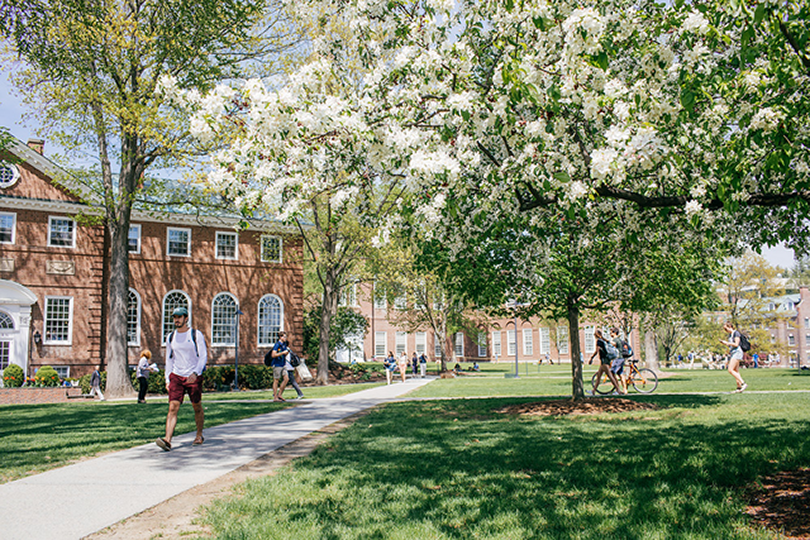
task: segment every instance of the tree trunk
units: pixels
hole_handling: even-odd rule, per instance
[[[660,372],[660,367],[658,359],[656,340],[655,333],[651,330],[647,330],[645,334],[645,359],[646,367],[657,373]]]
[[[319,353],[317,373],[315,380],[317,384],[324,385],[329,384],[329,344],[331,332],[331,322],[337,310],[338,298],[338,293],[335,283],[334,275],[330,272],[326,272],[326,278],[324,285],[319,333]]]
[[[583,382],[583,371],[581,353],[581,347],[579,335],[579,308],[577,304],[573,299],[569,298],[567,307],[571,354],[572,368],[572,395],[574,402],[585,398]]]
[[[128,369],[127,338],[127,310],[129,287],[128,254],[127,244],[129,227],[129,219],[124,220],[108,221],[107,228],[110,239],[110,253],[107,302],[108,306],[107,322],[106,365],[107,374],[106,391],[110,398],[131,397],[134,393]]]

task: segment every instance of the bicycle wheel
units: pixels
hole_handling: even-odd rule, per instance
[[[657,374],[651,370],[647,368],[638,370],[638,374],[634,374],[632,381],[633,386],[639,393],[651,393],[657,388],[658,382]]]
[[[596,389],[596,393],[603,395],[610,394],[613,390],[613,386],[607,374],[602,374],[601,379],[597,385],[596,377],[598,373],[594,373],[594,374],[591,380],[592,389],[595,385]]]

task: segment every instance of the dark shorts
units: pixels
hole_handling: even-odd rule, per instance
[[[171,373],[169,379],[169,386],[168,391],[169,401],[178,401],[182,403],[184,399],[184,395],[188,393],[191,403],[200,403],[202,395],[202,376],[198,376],[196,380],[193,384],[187,382],[187,378]]]
[[[622,373],[625,360],[623,357],[619,356],[611,362],[611,371],[616,374],[620,374]]]
[[[611,360],[606,356],[604,357],[600,356],[600,363],[603,365],[609,365],[611,364]]]

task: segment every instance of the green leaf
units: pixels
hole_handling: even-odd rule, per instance
[[[756,9],[754,17],[754,24],[759,25],[764,18],[765,14],[765,3],[759,3]]]
[[[561,94],[559,90],[556,86],[552,86],[548,89],[548,93],[549,97],[551,97],[553,101],[557,102],[560,98]]]
[[[570,179],[570,175],[566,172],[564,171],[560,171],[553,174],[554,178],[561,182],[569,182],[571,178]]]
[[[546,26],[544,18],[540,17],[536,17],[532,19],[535,26],[535,27],[543,31],[547,30],[546,29]]]
[[[685,90],[681,95],[680,99],[682,106],[686,109],[691,112],[693,109],[695,102],[695,97],[694,93],[689,90]]]
[[[602,68],[603,70],[607,70],[609,66],[609,63],[607,55],[605,51],[601,51],[596,57],[595,60],[598,66]]]
[[[754,37],[755,33],[754,28],[748,25],[742,33],[741,38],[741,46],[743,49],[747,48],[749,40]]]

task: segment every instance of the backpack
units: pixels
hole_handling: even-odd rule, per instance
[[[607,353],[607,356],[609,360],[613,360],[619,357],[619,352],[617,348],[609,342],[605,342],[606,349]]]
[[[632,357],[634,353],[632,348],[628,342],[624,340],[622,350],[622,357],[625,358],[630,358]]]
[[[751,349],[751,345],[749,339],[741,332],[739,332],[739,338],[740,336],[739,345],[740,347],[743,352],[747,352]]]
[[[290,350],[289,353],[289,362],[292,367],[297,367],[301,364],[301,360],[300,359],[295,353]]]
[[[271,350],[267,352],[264,358],[264,365],[268,367],[272,366],[272,348]]]

